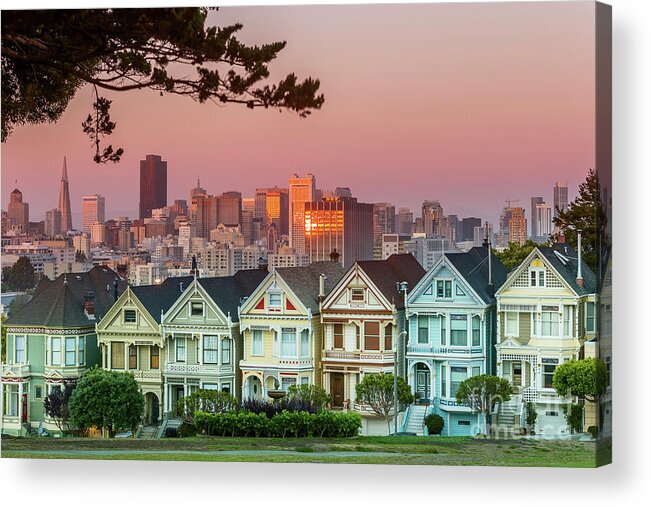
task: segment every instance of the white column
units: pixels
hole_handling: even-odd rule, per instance
[[[435,366],[433,362],[430,365],[430,402],[434,401],[435,388],[436,384],[435,383],[436,379],[435,372]]]
[[[18,409],[18,412],[19,424],[22,424],[23,408],[22,398],[23,396],[23,384],[21,381],[19,384]]]
[[[4,403],[5,394],[4,391],[4,385],[5,384],[0,381],[0,430],[3,426],[3,421],[5,412]]]
[[[111,369],[112,347],[112,343],[110,340],[107,345],[107,369]]]

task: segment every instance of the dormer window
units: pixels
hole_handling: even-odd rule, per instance
[[[351,291],[351,302],[356,303],[363,303],[365,300],[365,290],[362,288],[352,288]]]
[[[203,316],[203,303],[201,302],[191,302],[190,305],[190,313],[192,317],[199,317]]]
[[[269,296],[269,306],[271,307],[275,307],[277,308],[282,306],[282,294],[280,293],[270,293]]]
[[[136,311],[127,309],[128,310],[124,310],[124,322],[127,323],[135,323],[136,321]]]
[[[540,287],[545,287],[545,269],[544,265],[540,259],[535,259],[531,264],[529,269],[530,273],[530,286],[533,287],[539,286]]]
[[[440,299],[452,299],[452,280],[436,280],[436,297]]]

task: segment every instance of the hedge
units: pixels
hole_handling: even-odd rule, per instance
[[[219,413],[209,413],[198,411],[195,415],[195,423],[198,432],[203,434],[217,436],[248,437],[277,437],[281,438],[298,437],[322,437],[331,438],[356,436],[361,428],[361,415],[354,413],[320,411],[316,413],[310,413],[306,411],[290,412],[285,410],[270,418],[264,413],[258,414],[246,411]]]

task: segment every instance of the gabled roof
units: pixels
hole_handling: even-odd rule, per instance
[[[575,291],[577,295],[595,294],[597,285],[596,275],[583,259],[581,263],[583,282],[583,287],[579,286],[576,281],[577,276],[578,258],[577,252],[569,245],[563,243],[556,244],[552,247],[538,247],[538,250],[571,288]]]
[[[393,254],[387,260],[369,261],[358,261],[357,263],[387,300],[389,302],[395,304],[396,308],[404,308],[404,299],[396,289],[396,283],[406,281],[408,284],[408,290],[412,290],[425,274],[425,270],[412,254]]]
[[[490,292],[488,284],[489,279],[488,250],[482,247],[474,247],[467,252],[463,253],[447,253],[443,254],[475,292],[487,305],[493,302],[495,291],[501,287],[506,280],[508,274],[507,269],[493,253],[491,256],[491,277],[494,291]]]
[[[113,281],[118,278],[118,274],[106,266],[97,266],[85,273],[68,273],[60,275],[56,280],[39,284],[32,299],[21,309],[10,315],[5,325],[63,328],[72,328],[92,326],[107,312],[114,303],[114,294]],[[89,319],[84,311],[85,293],[94,292],[94,320]],[[120,279],[118,287],[121,293],[126,286],[125,282]]]
[[[313,315],[319,313],[319,296],[320,274],[326,275],[325,284],[325,296],[329,293],[339,281],[346,271],[344,269],[339,262],[325,261],[313,262],[307,267],[276,268],[276,272],[285,282],[305,307],[311,309]]]
[[[191,275],[182,277],[174,277],[165,279],[161,284],[155,285],[132,286],[130,289],[136,297],[143,305],[154,320],[160,325],[161,319],[161,312],[167,311],[182,294],[182,289],[185,290],[194,279]]]
[[[200,278],[197,280],[222,312],[226,315],[230,314],[231,319],[234,323],[239,320],[238,310],[243,298],[251,295],[262,281],[266,278],[268,272],[261,269],[256,269],[252,270],[241,270],[237,272],[232,276],[222,277]]]

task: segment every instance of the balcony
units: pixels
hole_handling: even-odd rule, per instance
[[[10,377],[15,378],[25,378],[30,376],[30,364],[6,364],[2,366],[1,374],[2,378]]]
[[[425,344],[419,344],[415,345],[407,345],[407,354],[418,354],[441,355],[464,355],[462,356],[478,355],[483,356],[484,352],[483,348],[478,346],[472,347],[450,347],[448,346],[442,347]]]
[[[278,365],[288,367],[300,367],[313,366],[314,361],[310,358],[280,358],[278,361]]]
[[[164,375],[176,375],[181,374],[185,375],[189,374],[202,375],[219,375],[232,374],[234,369],[233,365],[201,364],[173,363],[169,363],[165,365]]]
[[[132,372],[134,377],[137,381],[146,382],[162,382],[162,372],[158,370],[137,370]]]
[[[330,359],[358,361],[374,361],[380,363],[393,362],[394,358],[394,352],[354,351],[325,350],[325,358]]]

